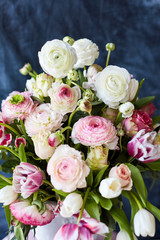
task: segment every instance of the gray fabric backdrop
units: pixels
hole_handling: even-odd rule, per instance
[[[160,109],[160,16],[160,0],[120,0],[49,0],[45,1],[43,0],[0,0],[0,94],[0,100],[6,97],[11,91],[16,90],[22,91],[25,86],[25,78],[19,74],[18,70],[24,63],[29,61],[37,72],[41,71],[38,61],[37,53],[45,42],[56,38],[61,39],[66,35],[71,36],[76,39],[85,37],[93,40],[100,47],[100,58],[96,62],[104,66],[106,57],[105,46],[106,42],[114,42],[116,45],[116,51],[112,54],[110,63],[124,67],[139,80],[145,77],[146,80],[141,93],[142,96],[153,95],[157,96],[156,106]],[[150,195],[150,201],[160,207],[160,183],[158,180]],[[5,220],[1,220],[0,225],[0,238],[1,240],[7,230]],[[157,238],[160,238],[160,223],[157,226]],[[1,219],[4,219],[4,212],[0,210]]]

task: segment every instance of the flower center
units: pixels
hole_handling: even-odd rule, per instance
[[[24,101],[24,96],[19,94],[14,94],[16,95],[12,96],[11,100],[10,98],[10,103],[14,105],[17,105]]]

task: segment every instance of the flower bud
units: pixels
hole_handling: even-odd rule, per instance
[[[106,46],[106,50],[109,51],[114,51],[115,49],[115,44],[111,43],[107,43]]]
[[[94,94],[91,89],[88,89],[84,91],[83,94],[83,98],[92,102],[94,99]]]
[[[14,192],[13,187],[12,185],[8,185],[4,187],[0,190],[0,203],[3,203],[4,206],[8,205],[15,201],[18,197],[18,193]]]
[[[90,101],[83,99],[81,100],[79,100],[78,103],[79,107],[77,108],[81,111],[82,111],[86,112],[91,113],[92,109],[92,105]]]
[[[117,235],[116,240],[130,240],[130,238],[128,234],[125,230],[123,230],[119,231],[119,233]],[[138,240],[134,234],[133,236],[134,240]]]
[[[123,129],[120,129],[117,133],[117,135],[121,137],[125,135],[125,133]]]
[[[36,90],[37,88],[42,92],[40,93],[38,94],[43,97],[47,97],[48,95],[48,90],[52,87],[53,77],[44,73],[42,73],[36,76]]]
[[[80,194],[74,193],[72,193],[68,195],[67,196],[64,200],[61,207],[60,212],[61,216],[66,217],[70,217],[74,214],[78,213],[78,212],[82,206],[83,202],[83,200]]]
[[[102,117],[103,117],[110,120],[113,124],[114,123],[116,119],[118,112],[118,110],[107,107],[108,108],[103,109]]]
[[[19,148],[21,144],[21,142],[24,146],[25,148],[26,144],[26,140],[22,137],[19,137],[15,139],[15,144],[17,148]]]
[[[67,75],[67,78],[70,80],[74,81],[78,81],[79,77],[78,72],[75,70],[73,69],[69,71]]]
[[[134,105],[130,102],[126,102],[126,103],[121,104],[119,108],[119,112],[123,113],[122,114],[122,117],[127,118],[131,117],[133,113],[134,109]]]
[[[104,179],[100,182],[99,191],[104,198],[113,198],[117,197],[121,194],[122,188],[121,190],[121,185],[118,179],[116,178],[107,178],[105,179]]]
[[[22,75],[27,75],[30,71],[31,73],[32,68],[30,64],[31,63],[28,63],[24,65],[19,71]]]
[[[90,168],[90,169],[95,170],[99,170],[106,166],[107,164],[108,155],[109,149],[107,148],[103,148],[102,146],[98,146],[94,148],[90,148],[90,151],[87,156],[86,162],[87,164]]]
[[[66,42],[72,46],[75,41],[74,39],[68,36],[66,36],[63,38],[63,42]]]
[[[65,141],[65,138],[63,134],[62,135],[61,131],[57,131],[56,133],[52,133],[49,137],[48,139],[48,143],[51,147],[55,147],[59,145],[64,139]]]

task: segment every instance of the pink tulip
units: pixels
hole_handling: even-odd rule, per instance
[[[142,128],[128,143],[127,148],[129,155],[137,159],[138,160],[146,163],[158,160],[160,157],[160,145],[154,144],[154,141],[157,135],[158,134],[154,131],[146,133],[147,132],[143,129]]]
[[[23,198],[27,198],[32,194],[38,190],[42,183],[43,177],[43,176],[40,170],[35,166],[29,163],[21,162],[20,165],[16,166],[13,173],[13,187],[14,191],[21,194]]]
[[[5,127],[0,125],[0,145],[7,146],[11,143],[12,139],[12,135],[10,134],[5,134]],[[0,111],[0,123],[5,123],[5,122],[2,116],[2,114]]]

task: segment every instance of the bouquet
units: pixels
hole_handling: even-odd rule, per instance
[[[108,53],[105,68],[94,63],[99,55],[98,45],[86,38],[75,41],[71,37],[66,37],[62,40],[54,40],[46,42],[38,54],[40,64],[44,72],[38,75],[27,62],[19,72],[24,75],[30,74],[31,78],[26,83],[26,88],[24,92],[13,91],[2,103],[0,118],[0,134],[1,170],[8,173],[12,173],[12,177],[8,178],[0,174],[0,202],[3,203],[10,232],[14,231],[14,239],[20,240],[26,239],[31,229],[36,231],[36,227],[49,224],[58,214],[65,218],[74,216],[75,222],[62,225],[52,240],[73,240],[77,239],[92,240],[95,233],[101,235],[110,240],[117,223],[120,228],[116,240],[129,239],[133,240],[140,236],[154,236],[156,231],[155,216],[160,222],[160,210],[147,200],[147,190],[141,172],[152,172],[160,170],[160,135],[159,126],[160,116],[152,117],[155,111],[155,107],[152,101],[156,98],[153,96],[138,98],[144,79],[139,82],[124,68],[109,64],[110,54],[115,48],[115,44],[109,43],[105,47]],[[131,220],[127,219],[123,203],[124,197],[129,200],[131,208]]]

